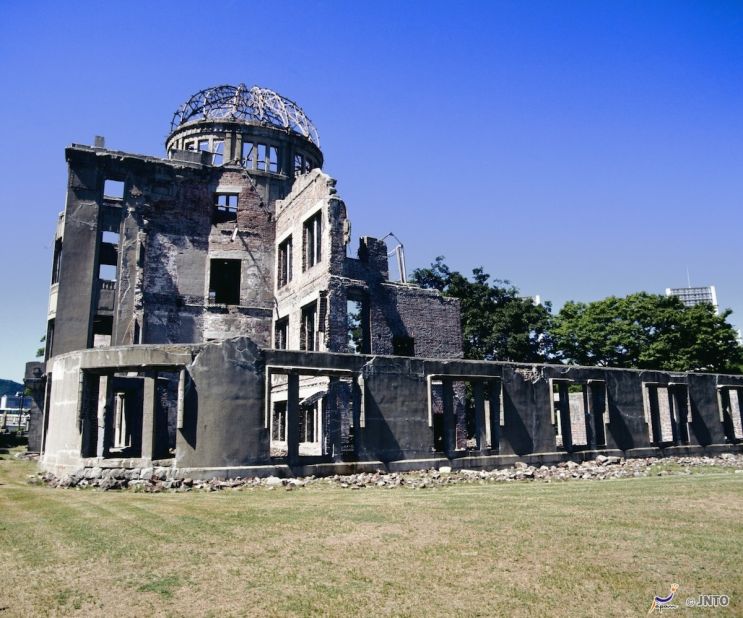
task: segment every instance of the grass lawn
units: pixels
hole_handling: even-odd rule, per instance
[[[53,489],[25,484],[36,465],[6,457],[0,463],[0,616],[124,616],[389,615],[402,616],[645,616],[655,595],[667,596],[671,583],[679,583],[677,615],[743,615],[743,474],[716,473],[603,481],[491,483],[420,490],[376,488],[357,491],[313,486],[289,492],[262,488],[237,491],[146,494]],[[730,595],[728,609],[691,611],[683,607],[686,598],[702,593]]]

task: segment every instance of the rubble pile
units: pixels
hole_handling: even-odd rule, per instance
[[[393,488],[426,489],[458,484],[482,484],[524,481],[559,482],[574,480],[604,480],[636,477],[693,474],[696,467],[717,467],[743,473],[743,455],[724,454],[716,457],[678,457],[625,459],[620,457],[599,455],[596,459],[580,463],[569,461],[549,466],[535,466],[517,462],[513,467],[491,470],[453,470],[449,467],[412,472],[378,472],[323,477],[281,478],[274,476],[200,480],[176,477],[178,470],[171,468],[155,468],[133,469],[93,467],[59,478],[49,473],[31,475],[27,482],[63,488],[92,488],[100,490],[124,489],[147,492],[180,492],[196,490],[207,491],[259,489],[268,490],[282,489],[289,491],[311,486],[327,486],[353,490],[368,488]]]

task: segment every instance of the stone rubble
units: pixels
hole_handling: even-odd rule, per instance
[[[517,461],[513,467],[491,470],[453,470],[448,466],[423,471],[390,473],[382,471],[324,477],[282,478],[274,476],[200,480],[174,477],[177,471],[171,468],[124,469],[120,468],[105,469],[98,467],[90,468],[59,478],[49,473],[38,473],[27,478],[29,483],[64,488],[93,488],[99,490],[127,489],[142,492],[182,492],[195,490],[208,491],[259,489],[269,490],[282,489],[290,491],[309,486],[327,486],[353,490],[365,488],[394,488],[425,489],[457,484],[484,484],[519,481],[539,481],[547,483],[574,480],[602,480],[637,477],[693,474],[693,468],[702,466],[717,467],[743,473],[743,455],[724,454],[716,457],[681,457],[625,459],[620,457],[598,455],[596,459],[580,463],[569,461],[549,466],[536,466]]]

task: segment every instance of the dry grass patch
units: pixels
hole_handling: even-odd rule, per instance
[[[712,474],[582,482],[461,485],[423,490],[370,488],[358,492],[314,485],[297,491],[253,489],[215,493],[148,494],[54,489],[24,484],[32,463],[0,461],[0,567],[6,580],[0,598],[3,615],[167,616],[400,615],[404,616],[497,615],[579,615],[626,616],[646,612],[654,594],[665,594],[671,583],[678,582],[681,599],[701,593],[725,593],[732,598],[731,614],[743,612],[743,580],[739,577],[743,542],[743,474]]]

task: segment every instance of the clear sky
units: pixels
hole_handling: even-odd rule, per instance
[[[451,267],[468,272],[479,264],[495,277],[513,281],[525,294],[539,294],[559,308],[567,299],[587,301],[644,290],[662,293],[666,287],[686,285],[688,267],[692,284],[716,284],[720,306],[733,308],[732,322],[743,327],[741,260],[743,177],[743,3],[718,1],[457,1],[146,2],[43,2],[4,0],[0,3],[0,116],[4,123],[0,153],[1,261],[0,378],[19,379],[45,331],[55,215],[64,208],[66,179],[65,146],[72,143],[92,144],[94,134],[105,135],[108,148],[161,156],[173,111],[201,88],[226,83],[266,86],[298,102],[318,127],[328,173],[337,178],[356,236],[395,233],[405,244],[409,271],[443,254]]]

